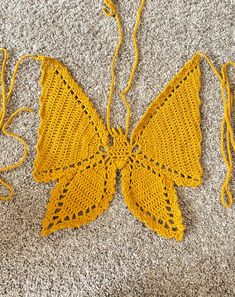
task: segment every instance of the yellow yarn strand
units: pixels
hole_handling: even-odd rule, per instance
[[[110,134],[112,135],[111,122],[110,118],[111,116],[111,107],[113,95],[115,84],[115,63],[118,56],[118,54],[123,42],[123,35],[121,23],[120,19],[119,14],[116,7],[112,1],[113,0],[104,0],[105,7],[103,5],[102,10],[105,15],[109,17],[114,16],[116,20],[118,28],[119,38],[118,44],[115,51],[111,64],[111,81],[109,95],[107,106],[106,119],[107,128]],[[128,102],[124,102],[127,109],[129,112],[130,108]]]
[[[104,7],[102,7],[103,13],[107,16],[114,16],[116,20],[118,28],[119,37],[119,41],[114,54],[111,65],[111,83],[108,102],[107,107],[107,113],[106,117],[107,123],[107,127],[110,134],[112,134],[110,119],[112,99],[114,90],[115,82],[115,63],[120,49],[123,42],[123,35],[121,22],[119,14],[115,5],[112,0],[104,0],[104,4],[107,6],[108,10]],[[131,111],[130,106],[126,98],[126,95],[130,89],[132,84],[137,67],[138,66],[139,56],[137,41],[137,37],[136,37],[140,22],[141,16],[142,11],[146,0],[142,0],[138,10],[137,15],[136,21],[132,35],[133,42],[135,54],[135,59],[128,82],[126,88],[122,90],[120,95],[123,102],[127,111],[126,120],[126,130],[125,134],[127,137],[130,123]]]
[[[6,49],[2,49],[2,47],[0,50],[3,52],[4,56],[2,66],[1,73],[1,77],[2,93],[1,100],[2,98],[1,107],[2,109],[0,113],[0,129],[1,129],[4,119],[6,111],[6,103],[7,105],[6,99],[7,101],[6,95],[5,78],[5,70],[8,57],[8,55]]]
[[[139,54],[137,40],[137,33],[139,26],[141,18],[142,11],[145,4],[145,0],[142,0],[137,13],[136,21],[132,35],[134,49],[135,55],[135,59],[131,72],[127,85],[125,89],[121,91],[121,94],[120,94],[123,101],[123,102],[127,102],[126,95],[130,89],[131,88],[135,73],[138,66],[139,58]],[[130,122],[131,113],[130,108],[127,109],[126,128],[126,136],[128,135]]]
[[[15,138],[23,144],[23,156],[15,163],[5,167],[0,168],[0,172],[3,172],[17,168],[25,162],[28,150],[27,148],[27,144],[23,138],[14,133],[7,130],[7,128],[11,123],[14,118],[19,113],[23,111],[32,112],[33,110],[29,108],[20,108],[13,112],[8,119],[4,122],[6,111],[7,104],[12,93],[17,72],[19,68],[21,62],[25,59],[33,56],[29,55],[22,56],[17,62],[14,69],[8,93],[6,91],[5,77],[6,67],[8,56],[6,49],[0,48],[4,55],[1,71],[1,83],[2,87],[1,102],[0,123],[0,129],[6,136],[10,136]],[[0,177],[0,182],[9,192],[9,194],[5,196],[0,195],[0,200],[8,200],[12,198],[14,194],[14,188],[6,182]]]
[[[221,202],[224,207],[227,208],[231,207],[234,199],[230,189],[229,185],[232,175],[233,168],[232,149],[235,153],[235,141],[234,132],[232,126],[232,107],[234,110],[234,106],[235,89],[232,93],[231,89],[228,76],[227,71],[228,66],[232,66],[235,67],[235,63],[230,61],[223,64],[221,68],[221,75],[217,70],[210,59],[209,59],[207,55],[203,53],[199,53],[208,63],[219,80],[220,82],[220,86],[224,111],[224,114],[221,125],[220,137],[221,147],[221,152],[224,162],[226,166],[227,170],[226,176],[221,188]]]
[[[223,81],[222,80],[221,87],[222,97],[224,109],[224,115],[221,127],[221,149],[223,157],[225,163],[227,168],[227,172],[221,191],[221,201],[224,207],[228,208],[232,206],[233,201],[233,197],[229,186],[229,182],[230,182],[233,169],[232,150],[235,152],[235,147],[234,132],[232,126],[232,114],[231,114],[234,101],[233,95],[231,90],[227,73],[227,66],[231,66],[235,67],[235,63],[231,62],[228,62],[224,64],[223,63],[221,72]],[[226,146],[225,143],[224,136],[226,132]],[[226,201],[226,194],[228,199]]]

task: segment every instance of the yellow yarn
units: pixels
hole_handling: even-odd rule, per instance
[[[221,202],[226,207],[230,207],[233,199],[229,186],[232,172],[232,150],[235,151],[234,134],[231,123],[232,113],[234,106],[234,94],[230,86],[227,72],[229,66],[235,66],[233,62],[222,64],[221,75],[216,69],[209,58],[205,54],[198,52],[188,61],[151,104],[133,131],[129,140],[128,135],[131,112],[126,96],[131,87],[137,67],[139,57],[136,37],[145,0],[141,1],[132,37],[135,51],[135,59],[127,85],[120,94],[127,111],[125,132],[119,126],[115,129],[111,127],[110,118],[112,100],[115,84],[115,64],[123,39],[120,17],[117,9],[112,0],[104,0],[105,5],[102,9],[105,15],[115,17],[119,34],[119,41],[111,63],[111,80],[109,96],[107,105],[106,126],[88,97],[63,64],[54,58],[39,56],[31,58],[41,61],[41,74],[40,119],[39,136],[33,174],[36,181],[43,182],[58,181],[51,194],[43,224],[42,235],[45,236],[60,229],[78,227],[94,220],[107,209],[115,191],[116,170],[122,170],[122,186],[125,202],[132,214],[161,236],[178,240],[183,239],[184,227],[175,186],[197,186],[202,182],[201,151],[200,106],[201,73],[200,68],[201,57],[205,58],[220,81],[224,111],[224,117],[221,127],[221,151],[228,170],[221,192]],[[5,114],[6,104],[11,94],[15,76],[13,76],[9,94],[5,95],[4,73],[5,67],[3,62],[2,75],[2,100],[1,125]],[[14,134],[24,145],[25,151],[22,161],[8,169],[18,167],[25,159],[27,146],[20,137]],[[11,190],[13,189],[1,179],[1,183]],[[4,124],[8,125],[14,115]]]
[[[110,118],[111,110],[112,99],[115,85],[115,64],[118,54],[123,42],[123,36],[120,18],[116,7],[112,1],[113,0],[104,0],[104,4],[108,7],[103,6],[102,9],[103,13],[107,16],[114,16],[116,20],[119,34],[119,41],[114,54],[111,64],[111,82],[108,101],[107,106],[106,120],[107,124],[107,128],[110,135],[112,135],[111,122]],[[125,100],[122,102],[124,103],[127,110],[127,117],[126,121],[128,122],[129,121],[130,111],[130,107],[127,101]]]
[[[117,9],[112,0],[104,0],[104,4],[105,4],[109,10],[107,10],[103,5],[102,10],[106,16],[114,16],[116,20],[119,36],[119,41],[114,54],[111,64],[111,72],[112,76],[109,97],[107,107],[107,114],[106,116],[107,128],[111,136],[112,135],[112,131],[110,123],[110,118],[112,99],[113,94],[114,90],[115,80],[115,63],[120,49],[123,42],[123,36],[121,22],[119,14]],[[138,65],[139,56],[137,43],[136,38],[138,27],[139,27],[141,14],[146,0],[142,0],[139,8],[137,14],[136,22],[134,28],[132,36],[135,53],[135,60],[131,72],[129,80],[125,89],[121,91],[121,98],[125,106],[127,111],[126,122],[126,130],[125,135],[128,136],[130,122],[130,118],[131,114],[130,106],[126,98],[126,95],[131,87],[134,77],[134,75]]]
[[[231,207],[233,200],[233,196],[230,189],[229,185],[232,175],[233,167],[232,150],[235,154],[235,139],[234,132],[232,126],[232,116],[233,118],[232,110],[235,110],[234,102],[235,92],[235,88],[232,92],[227,72],[227,67],[231,66],[235,67],[235,62],[230,61],[223,64],[221,68],[221,74],[217,71],[215,67],[209,58],[203,53],[198,53],[206,60],[219,80],[220,82],[220,86],[222,95],[222,99],[224,110],[224,114],[223,119],[221,125],[221,151],[225,164],[227,168],[227,173],[223,184],[221,188],[221,202],[224,207],[227,208]]]
[[[0,123],[0,129],[5,135],[10,136],[17,139],[22,143],[24,148],[23,155],[16,163],[2,168],[0,168],[0,172],[5,172],[16,168],[22,165],[25,161],[27,154],[27,145],[24,139],[14,133],[7,130],[7,128],[10,124],[14,118],[19,113],[23,111],[32,112],[33,110],[29,108],[20,108],[13,112],[9,118],[4,122],[6,113],[6,109],[8,101],[12,93],[15,79],[20,63],[25,59],[32,55],[26,55],[22,57],[17,61],[12,77],[10,87],[8,93],[6,91],[5,80],[6,62],[7,64],[8,55],[6,49],[0,47],[0,50],[4,55],[1,72],[1,84],[2,88],[1,93],[1,102]],[[6,182],[0,177],[0,184],[6,187],[9,192],[10,193],[5,196],[0,195],[0,200],[8,200],[12,198],[14,194],[14,190],[12,186]]]

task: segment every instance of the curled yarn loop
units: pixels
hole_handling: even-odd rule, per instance
[[[115,5],[112,0],[104,0],[103,3],[104,5],[102,6],[102,10],[105,15],[109,17],[114,16],[116,15],[117,11],[117,9]]]

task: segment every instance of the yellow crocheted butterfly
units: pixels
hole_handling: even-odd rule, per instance
[[[112,63],[112,78],[108,103],[106,126],[90,100],[81,87],[73,78],[68,69],[60,62],[54,58],[39,56],[31,57],[41,62],[41,77],[40,81],[42,89],[40,100],[40,114],[41,120],[33,175],[36,181],[45,182],[58,181],[51,194],[43,224],[42,235],[47,235],[60,229],[78,227],[94,220],[107,209],[115,192],[116,171],[121,170],[122,189],[125,203],[134,216],[160,235],[181,240],[183,236],[184,227],[176,193],[175,186],[196,186],[200,184],[202,179],[202,168],[200,164],[201,150],[200,107],[200,61],[202,56],[206,59],[221,82],[222,97],[225,111],[221,132],[222,152],[228,170],[226,178],[222,188],[222,201],[225,207],[232,205],[232,197],[228,184],[231,177],[232,162],[231,155],[231,149],[235,149],[235,145],[231,122],[231,115],[232,97],[226,70],[227,65],[235,65],[231,62],[225,63],[220,75],[207,56],[201,53],[197,53],[182,68],[153,101],[129,137],[130,107],[126,99],[126,95],[131,86],[138,61],[138,50],[136,40],[136,35],[140,20],[140,16],[145,0],[141,1],[133,34],[133,39],[136,57],[127,87],[120,93],[127,110],[126,127],[125,132],[119,127],[115,129],[110,126],[110,112],[115,80],[114,64],[122,42],[122,33],[120,19],[116,8],[111,0],[104,0],[107,7],[102,9],[107,16],[115,16],[118,26],[120,39]],[[225,202],[225,192],[228,197],[228,203]],[[18,137],[26,149],[25,142]],[[15,72],[12,83],[14,83]]]
[[[41,108],[41,125],[39,131],[39,139],[33,174],[37,182],[48,182],[59,179],[58,183],[52,191],[46,214],[43,223],[43,236],[62,228],[77,227],[94,220],[107,209],[115,191],[116,169],[122,170],[122,186],[125,202],[132,213],[138,218],[159,234],[169,238],[173,237],[179,240],[183,237],[183,225],[174,184],[186,186],[195,186],[200,184],[202,171],[200,164],[200,145],[201,139],[199,106],[200,72],[199,64],[200,56],[196,55],[183,68],[156,99],[152,103],[132,133],[129,140],[120,128],[114,129],[109,133],[101,118],[88,97],[72,77],[68,70],[57,60],[50,58],[44,57],[42,63],[42,75],[41,79],[42,91],[40,100]],[[113,141],[110,145],[110,135]]]

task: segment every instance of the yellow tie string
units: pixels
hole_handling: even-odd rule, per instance
[[[114,16],[116,20],[118,28],[119,37],[119,41],[114,54],[111,64],[111,82],[108,102],[107,107],[106,122],[107,120],[107,128],[110,134],[113,135],[110,122],[111,106],[115,83],[115,63],[120,49],[123,42],[123,35],[121,22],[119,14],[117,9],[112,0],[104,0],[105,6],[101,7],[103,12],[106,16]],[[138,64],[139,59],[139,55],[137,43],[137,37],[136,37],[140,22],[141,14],[146,0],[142,0],[137,13],[137,17],[132,36],[134,47],[135,55],[135,59],[127,85],[127,87],[123,90],[122,90],[120,95],[123,102],[125,106],[127,111],[126,122],[126,129],[125,134],[128,135],[130,122],[131,112],[130,106],[126,98],[126,95],[130,89],[133,81],[134,77]]]
[[[115,84],[115,63],[118,56],[118,54],[123,42],[123,35],[121,23],[118,11],[112,0],[106,0],[102,1],[104,2],[105,6],[102,7],[102,10],[105,15],[109,17],[111,16],[115,17],[117,24],[118,28],[119,38],[118,44],[114,53],[111,64],[111,81],[109,94],[107,106],[106,119],[107,128],[110,134],[112,135],[111,122],[110,120],[111,116],[111,108],[112,100]],[[128,102],[124,102],[127,109],[128,111],[130,108]]]
[[[0,47],[0,50],[4,55],[1,71],[1,83],[2,87],[0,99],[1,99],[0,125],[0,129],[6,136],[10,136],[15,138],[23,144],[23,156],[15,163],[5,167],[0,168],[0,172],[3,172],[14,169],[20,166],[25,162],[28,150],[25,140],[16,134],[7,130],[7,128],[11,123],[14,118],[22,111],[32,112],[33,110],[29,108],[20,108],[13,112],[8,119],[4,123],[6,112],[7,104],[12,93],[16,76],[20,63],[25,59],[33,56],[29,55],[22,56],[17,62],[14,69],[8,93],[6,91],[5,77],[6,67],[8,56],[6,49]],[[14,188],[6,182],[0,177],[0,184],[6,187],[9,192],[9,194],[5,196],[0,195],[0,200],[8,200],[12,198],[14,194]]]
[[[136,20],[134,28],[132,35],[132,38],[134,47],[135,55],[135,59],[131,72],[127,85],[125,89],[121,91],[121,94],[120,94],[123,101],[123,102],[127,102],[126,95],[130,89],[131,88],[135,73],[138,66],[139,58],[139,54],[137,40],[137,32],[139,27],[142,11],[145,4],[145,0],[142,0],[139,7],[137,14]],[[126,136],[128,136],[130,121],[131,113],[130,109],[131,108],[127,109],[126,128]]]
[[[221,188],[221,202],[224,207],[227,208],[231,207],[233,200],[233,196],[230,189],[229,185],[232,175],[233,169],[233,165],[232,150],[235,154],[235,141],[234,132],[232,126],[232,118],[233,116],[232,111],[235,112],[234,104],[235,90],[232,92],[230,85],[228,76],[227,71],[228,66],[232,66],[235,67],[235,63],[230,61],[223,64],[221,68],[221,75],[217,70],[210,59],[209,59],[207,55],[203,53],[199,53],[208,63],[219,80],[220,82],[220,87],[222,95],[222,99],[224,111],[223,120],[222,118],[220,137],[221,147],[221,151],[224,162],[227,168],[226,176]]]
[[[223,80],[223,84],[221,84],[221,88],[223,104],[224,108],[224,116],[222,121],[221,130],[221,149],[223,157],[225,163],[227,168],[227,172],[221,191],[221,201],[224,207],[229,208],[233,202],[233,197],[229,185],[232,175],[233,168],[232,149],[235,153],[235,147],[234,132],[232,126],[232,108],[234,104],[234,93],[232,93],[227,73],[227,66],[231,66],[235,67],[235,63],[231,62],[227,62],[222,65],[222,69],[221,71]],[[226,134],[226,144],[225,141],[225,132]],[[227,196],[228,199],[226,199],[226,194]]]

